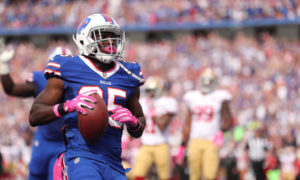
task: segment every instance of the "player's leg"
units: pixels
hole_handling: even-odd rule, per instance
[[[133,171],[132,169],[130,171],[126,173],[126,176],[128,180],[133,180],[134,176]],[[124,160],[123,159],[122,164],[124,168],[125,169],[132,168],[132,167],[132,165],[128,162]]]
[[[109,166],[108,165],[98,161],[90,159],[80,157],[74,158],[73,158],[66,160],[66,157],[63,165],[67,172],[63,174],[64,178],[69,179],[91,180],[92,179],[103,180],[107,179],[114,180],[127,180],[125,173],[121,173],[113,169]]]
[[[42,136],[37,132],[35,135],[32,147],[32,151],[31,158],[29,165],[29,171],[28,180],[43,180],[47,179],[48,171],[48,165],[47,165],[49,157],[48,156],[47,151],[45,148],[44,142]]]
[[[57,159],[56,160],[54,164],[53,171],[53,180],[63,180],[64,165],[63,164],[64,153],[61,153]]]
[[[101,180],[105,179],[102,177],[100,170],[99,172],[98,169],[97,165],[95,165],[94,160],[92,160],[80,157],[72,158],[66,158],[65,156],[64,161],[64,169],[68,170],[63,174],[64,178],[71,179],[76,179],[87,180],[94,179]]]
[[[28,180],[42,180],[47,179],[47,174],[34,174],[34,172],[30,171],[29,170]]]
[[[169,180],[171,177],[171,163],[170,152],[168,144],[163,144],[155,147],[154,156],[154,162],[157,168],[158,176],[160,180]]]
[[[48,180],[53,180],[53,171],[54,165],[59,155],[60,154],[65,150],[64,145],[64,143],[62,142],[56,142],[48,141],[47,143],[49,148],[48,149],[49,156],[48,165]]]
[[[153,147],[149,146],[144,146],[144,145],[140,147],[139,153],[136,158],[133,170],[134,178],[135,180],[138,179],[142,179],[146,177],[152,165],[153,161]]]
[[[188,164],[190,173],[190,180],[199,180],[202,174],[202,164],[203,156],[201,151],[201,147],[202,145],[200,141],[195,139],[192,139],[189,144],[188,147],[187,156],[188,160]]]
[[[205,144],[204,148],[203,162],[204,166],[203,167],[203,174],[206,180],[213,180],[217,178],[217,174],[219,166],[219,149],[210,141],[202,142]]]
[[[56,161],[57,157],[56,155],[56,158],[52,157],[49,161],[48,172],[48,180],[53,180],[53,171],[54,165]]]
[[[107,180],[105,179],[114,180],[127,180],[126,174],[125,173],[121,173],[119,172],[107,165],[102,163],[97,163],[98,167],[98,169],[101,169],[102,173],[101,172],[103,179]]]

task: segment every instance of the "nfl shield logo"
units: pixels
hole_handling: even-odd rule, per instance
[[[103,73],[103,78],[107,78],[107,74],[105,73]]]

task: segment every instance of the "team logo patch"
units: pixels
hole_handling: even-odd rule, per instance
[[[107,78],[107,74],[105,73],[103,73],[103,78]]]
[[[113,84],[109,81],[100,80],[100,84],[112,85]]]
[[[37,141],[34,141],[34,146],[38,147],[39,145],[39,141],[35,140]]]
[[[84,19],[80,24],[78,30],[78,34],[80,34],[83,29],[90,23],[91,19],[92,18],[87,17],[89,18]]]
[[[76,164],[80,161],[80,157],[78,157],[74,159],[74,164]]]

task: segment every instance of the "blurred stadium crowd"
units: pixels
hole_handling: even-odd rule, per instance
[[[300,8],[298,0],[265,0],[267,1],[254,0],[179,0],[175,3],[171,0],[166,0],[162,1],[156,0],[128,0],[114,1],[102,0],[104,1],[89,0],[85,1],[81,0],[25,0],[21,1],[13,0],[5,0],[0,5],[0,26],[12,28],[31,27],[74,26],[80,23],[79,21],[91,13],[101,12],[109,14],[119,20],[120,25],[135,23],[145,24],[149,23],[151,24],[169,22],[196,22],[207,23],[211,21],[228,20],[238,21],[258,19],[268,18],[275,19],[294,19],[300,16]]]
[[[247,173],[247,160],[243,157],[245,143],[247,136],[257,129],[263,128],[272,150],[280,159],[281,164],[294,163],[300,156],[297,150],[300,144],[299,111],[299,84],[300,80],[299,63],[299,41],[281,41],[267,34],[263,34],[259,40],[254,39],[241,34],[237,35],[234,40],[229,40],[212,33],[207,36],[186,35],[174,40],[152,41],[145,43],[135,42],[128,40],[124,59],[141,63],[145,76],[157,75],[172,82],[172,93],[180,103],[183,92],[192,89],[195,85],[198,75],[204,67],[212,67],[216,69],[220,77],[220,85],[232,93],[233,97],[232,107],[238,129],[227,133],[225,145],[221,151],[223,157],[235,155],[237,159],[238,167]],[[18,173],[26,173],[26,164],[30,158],[31,135],[34,130],[29,127],[28,114],[32,99],[22,100],[6,96],[1,88],[1,101],[3,105],[0,111],[0,129],[1,150],[4,161],[4,167],[12,170],[9,166],[16,166],[14,170],[23,171]],[[48,51],[62,42],[51,42],[48,48],[42,49],[27,42],[11,42],[16,50],[16,54],[11,64],[13,77],[20,82],[26,80],[27,74],[34,70],[42,70],[47,60]],[[172,124],[172,136],[170,142],[175,148],[180,144],[180,131],[185,118],[179,112]],[[291,156],[295,160],[289,163],[287,156]],[[76,52],[72,42],[68,46]],[[292,151],[285,151],[285,148],[292,148]],[[281,166],[282,170],[286,166]]]
[[[234,160],[241,177],[246,179],[251,175],[246,153],[244,148],[248,137],[256,130],[264,130],[264,135],[267,139],[270,147],[266,157],[265,169],[280,170],[282,177],[286,174],[296,177],[300,175],[300,129],[299,125],[300,91],[300,44],[298,40],[282,40],[265,33],[256,38],[238,34],[231,41],[213,33],[206,35],[184,35],[174,39],[154,40],[146,42],[131,41],[127,38],[124,59],[138,62],[142,65],[144,76],[157,75],[167,80],[172,84],[171,91],[180,103],[183,93],[195,87],[198,76],[204,67],[213,67],[217,72],[220,78],[220,86],[232,92],[233,98],[231,106],[236,123],[236,127],[232,131],[225,134],[225,143],[220,152],[221,157],[225,160],[229,158]],[[296,0],[269,0],[265,1],[253,0],[205,0],[201,1],[185,0],[178,0],[176,4],[171,0],[162,1],[154,0],[138,0],[106,1],[44,0],[35,0],[15,1],[4,0],[4,3],[0,3],[0,26],[12,28],[31,27],[76,26],[82,18],[91,13],[98,12],[108,13],[118,19],[121,25],[133,23],[186,22],[203,22],[221,20],[231,20],[238,21],[261,18],[297,18],[300,14],[300,2]],[[28,124],[28,114],[33,99],[19,99],[6,96],[1,87],[0,94],[0,101],[2,105],[0,112],[0,148],[3,160],[3,172],[12,176],[22,178],[26,177],[27,167],[30,157],[33,129]],[[13,41],[9,42],[17,51],[11,65],[12,77],[18,82],[25,81],[31,71],[36,70],[43,70],[47,61],[47,56],[52,48],[58,45],[66,45],[76,53],[77,50],[72,42],[50,42],[46,48],[34,46],[31,42]],[[185,118],[180,112],[172,123],[170,143],[174,148],[174,153],[180,143],[181,135],[181,128]],[[220,180],[223,176],[222,171],[220,171]]]

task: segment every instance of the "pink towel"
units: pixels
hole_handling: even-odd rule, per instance
[[[64,153],[61,153],[60,155],[55,162],[53,170],[53,180],[63,180],[63,159]]]

